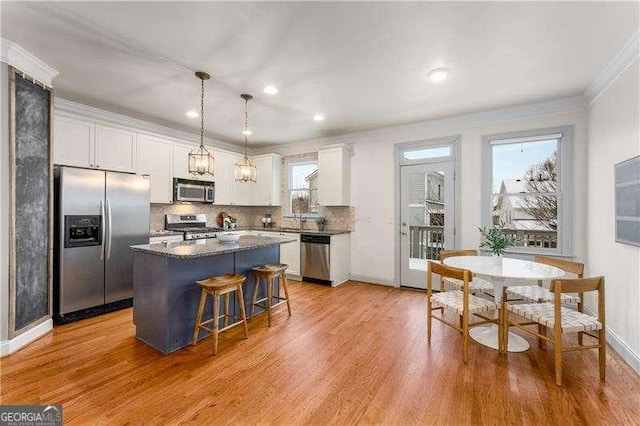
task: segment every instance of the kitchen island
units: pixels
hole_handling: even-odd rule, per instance
[[[245,305],[249,314],[251,306],[251,297],[255,282],[252,268],[262,264],[278,262],[280,257],[280,244],[295,242],[294,238],[285,237],[241,236],[237,243],[233,244],[220,243],[216,238],[188,241],[138,245],[130,247],[134,255],[134,279],[133,320],[136,327],[136,338],[167,355],[192,343],[191,342],[200,294],[196,281],[229,273],[241,274],[247,277],[243,287]],[[236,301],[233,297],[230,306],[230,313],[238,316],[239,309]],[[212,307],[209,302],[204,313],[205,317],[211,317]],[[274,295],[279,295],[279,283],[274,287]],[[260,288],[259,298],[264,297],[264,289]],[[206,337],[207,333],[201,333],[200,338]]]

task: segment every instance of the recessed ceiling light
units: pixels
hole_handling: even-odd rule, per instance
[[[313,116],[313,120],[318,122],[323,121],[325,120],[325,116],[322,114],[318,113]]]
[[[247,136],[251,136],[253,134],[251,130],[249,129],[244,129],[242,132],[243,135]]]
[[[199,115],[196,111],[192,110],[186,113],[187,116],[191,118],[195,118],[199,117]]]
[[[274,86],[269,85],[269,86],[264,87],[263,92],[270,95],[274,95],[278,93],[278,89]]]
[[[429,74],[429,78],[432,83],[438,83],[442,82],[447,79],[449,72],[449,70],[445,68],[439,68],[432,70]]]

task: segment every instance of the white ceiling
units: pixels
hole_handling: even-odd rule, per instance
[[[1,2],[2,37],[17,43],[60,72],[54,83],[56,94],[61,97],[197,133],[200,119],[188,119],[185,112],[199,105],[199,84],[192,71],[203,69],[213,75],[206,87],[205,125],[207,136],[235,143],[242,143],[243,103],[239,93],[248,92],[256,97],[250,104],[250,126],[255,133],[250,142],[254,147],[336,135],[462,113],[581,94],[639,27],[638,2],[607,2],[468,3],[464,2],[420,3],[363,2],[343,3],[295,2],[216,3],[198,2],[57,2],[47,3]],[[436,86],[427,81],[428,70],[443,66],[451,70],[448,82]],[[281,92],[275,96],[264,95],[262,88],[267,84],[275,84]],[[317,111],[326,114],[326,121],[318,123],[311,119]]]

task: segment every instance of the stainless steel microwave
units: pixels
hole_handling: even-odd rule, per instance
[[[215,198],[215,188],[213,182],[205,182],[193,180],[181,179],[174,178],[174,201],[200,202],[207,203],[213,203]]]

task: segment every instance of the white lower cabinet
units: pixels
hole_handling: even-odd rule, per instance
[[[330,279],[332,283],[332,288],[349,280],[350,262],[350,235],[348,234],[331,235],[330,258]]]
[[[291,278],[300,279],[300,234],[294,233],[282,233],[281,236],[296,238],[295,242],[282,244],[280,247],[280,262],[289,265],[287,271],[287,275],[291,276]]]
[[[298,233],[271,231],[256,230],[251,232],[251,235],[263,236],[280,237],[295,238],[295,242],[285,243],[280,245],[280,262],[288,265],[287,274],[288,277],[295,280],[300,280],[300,234]]]

